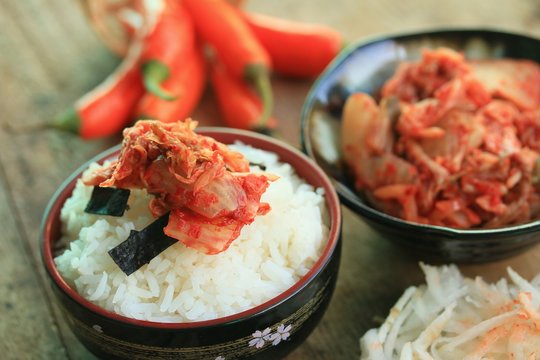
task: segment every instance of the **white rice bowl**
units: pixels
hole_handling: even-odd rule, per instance
[[[256,149],[238,142],[229,148],[243,153],[250,162],[264,165],[267,172],[278,175],[279,179],[271,183],[261,200],[270,204],[271,210],[267,215],[257,217],[253,223],[243,228],[240,235],[225,252],[215,255],[208,255],[186,247],[179,242],[170,247],[130,276],[126,276],[114,262],[107,252],[127,238],[132,229],[140,230],[154,221],[148,209],[149,197],[144,190],[132,190],[128,203],[128,209],[122,217],[102,216],[85,213],[84,209],[91,195],[92,187],[86,186],[79,180],[72,195],[63,206],[61,213],[63,243],[68,249],[55,258],[57,268],[66,281],[82,296],[105,309],[131,318],[160,322],[189,322],[213,319],[237,313],[254,307],[278,295],[289,288],[308,272],[320,255],[328,236],[329,222],[322,189],[315,189],[297,176],[289,164],[280,163],[276,154]],[[100,165],[92,164],[87,171],[91,171]],[[262,171],[256,165],[252,171]]]

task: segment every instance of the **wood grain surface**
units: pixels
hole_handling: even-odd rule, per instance
[[[42,215],[48,201],[55,190],[68,175],[87,159],[118,142],[119,137],[85,142],[73,135],[52,131],[32,132],[14,135],[1,128],[0,133],[0,306],[0,359],[89,359],[93,358],[70,333],[53,300],[45,276],[39,253],[39,228]],[[101,81],[115,68],[119,60],[106,49],[89,25],[79,2],[71,0],[0,0],[0,122],[18,125],[31,125],[53,116]],[[424,281],[415,259],[406,258],[391,244],[379,238],[354,214],[344,208],[344,248],[338,283],[334,297],[321,323],[304,344],[288,356],[288,360],[311,359],[354,359],[359,357],[358,338],[369,328],[375,325],[374,318],[385,316],[389,308],[407,286]],[[341,32],[350,43],[372,35],[438,27],[461,26],[483,26],[520,32],[540,38],[540,2],[536,0],[451,0],[445,1],[419,0],[384,0],[370,1],[348,0],[282,0],[278,1],[250,0],[247,9],[291,19],[329,24]],[[299,143],[299,116],[303,100],[313,81],[297,81],[275,77],[273,83],[276,99],[275,113],[286,141],[294,145]],[[462,271],[469,276],[481,275],[490,280],[504,276],[506,266],[511,266],[525,277],[530,278],[540,271],[540,246],[513,258],[489,264],[461,266]],[[220,121],[212,94],[208,92],[193,116],[204,125],[219,125]]]

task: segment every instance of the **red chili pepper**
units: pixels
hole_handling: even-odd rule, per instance
[[[53,120],[48,126],[74,132],[87,139],[115,134],[121,130],[129,121],[134,107],[145,92],[145,84],[149,91],[170,99],[174,97],[161,90],[161,81],[168,77],[169,68],[188,48],[190,52],[195,45],[194,28],[188,14],[173,0],[165,0],[162,8],[154,9],[145,9],[150,20],[145,26],[141,26],[137,31],[129,51],[122,63],[103,83],[76,102],[74,106]],[[181,42],[176,42],[179,35]]]
[[[77,101],[74,106],[54,119],[51,123],[47,123],[46,126],[74,132],[86,139],[112,135],[118,132],[128,123],[130,114],[134,105],[144,93],[144,88],[139,68],[139,62],[142,51],[142,42],[140,37],[134,39],[126,57],[115,71],[102,83]]]
[[[223,64],[216,60],[211,63],[211,80],[214,91],[222,117],[227,126],[231,127],[258,131],[259,132],[268,133],[276,124],[276,120],[271,116],[265,126],[261,128],[259,121],[262,111],[262,103],[256,93],[242,81],[230,74]]]
[[[164,81],[171,76],[171,70],[174,66],[178,66],[178,60],[192,52],[195,46],[195,39],[194,26],[191,18],[181,3],[173,0],[166,0],[161,3],[163,6],[157,13],[158,20],[155,22],[155,26],[150,30],[145,40],[145,46],[141,60],[144,83],[147,91],[165,100],[173,100],[179,95],[166,90],[162,86]]]
[[[150,93],[145,94],[139,102],[135,111],[135,117],[139,119],[143,118],[148,119],[157,119],[164,122],[170,122],[184,119],[190,115],[198,103],[204,90],[206,81],[206,66],[204,57],[200,49],[194,48],[191,54],[189,54],[181,59],[180,63],[172,68],[171,77],[164,82],[163,88],[167,91],[178,95],[177,99],[170,101],[164,100]]]
[[[320,74],[324,69],[339,52],[344,44],[341,34],[332,28],[323,25],[302,23],[253,13],[244,13],[244,18],[252,31],[260,42],[270,54],[273,70],[284,75],[296,77],[314,77]]]
[[[183,0],[184,4],[192,16],[198,34],[215,49],[220,59],[233,76],[244,79],[254,86],[261,98],[263,106],[260,119],[258,119],[258,126],[265,127],[272,111],[273,99],[270,78],[271,61],[269,55],[256,38],[240,14],[239,10],[224,0]]]

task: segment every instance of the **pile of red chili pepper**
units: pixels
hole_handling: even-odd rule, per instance
[[[101,84],[76,102],[73,107],[55,119],[50,126],[74,132],[86,139],[108,136],[117,133],[137,119],[156,119],[166,122],[181,120],[190,116],[201,98],[208,79],[211,84],[224,122],[227,126],[266,132],[276,126],[276,120],[272,117],[273,101],[270,78],[273,73],[299,78],[312,78],[318,75],[342,48],[342,38],[337,31],[322,25],[300,23],[247,12],[225,0],[154,0],[148,1],[132,0],[120,21],[130,39],[129,46],[119,67]]]

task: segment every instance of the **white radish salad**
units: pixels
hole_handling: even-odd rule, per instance
[[[511,284],[504,278],[493,284],[488,283],[479,277],[473,279],[463,277],[455,265],[438,267],[421,264],[420,265],[425,274],[427,284],[409,287],[393,307],[383,324],[379,328],[368,330],[360,340],[361,359],[412,359],[528,359],[540,359],[540,274],[529,282],[510,268],[507,269]]]

